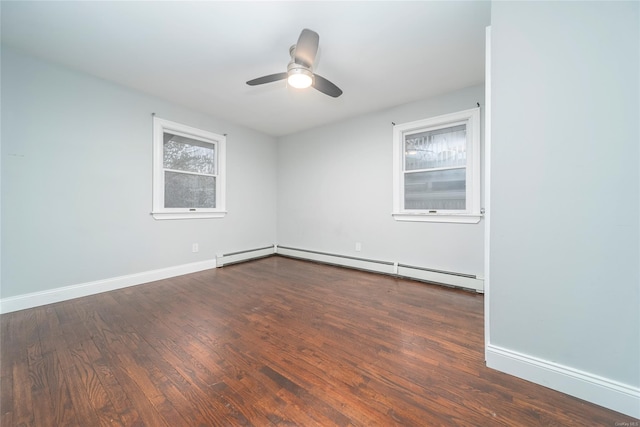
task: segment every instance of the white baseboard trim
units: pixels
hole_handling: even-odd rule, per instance
[[[232,253],[224,254],[220,254],[216,256],[216,262],[218,267],[222,267],[222,266],[250,260],[269,256],[275,254],[275,244],[270,246],[256,249],[245,250]]]
[[[528,355],[489,344],[486,350],[487,367],[492,368],[547,387],[636,418],[640,418],[640,388],[631,386],[586,372]]]
[[[483,291],[484,280],[470,276],[453,273],[431,270],[413,266],[409,266],[388,261],[372,260],[344,255],[332,254],[309,250],[293,248],[289,247],[277,246],[275,251],[278,255],[336,265],[403,277],[422,281],[475,290],[479,293]]]
[[[0,313],[7,313],[72,299],[91,295],[141,284],[200,271],[215,268],[217,260],[213,259],[154,270],[74,285],[57,288],[45,291],[26,294],[0,299]]]

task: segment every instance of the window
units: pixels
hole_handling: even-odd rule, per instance
[[[393,215],[396,220],[411,221],[452,222],[475,223],[480,222],[480,109],[476,108],[460,112],[398,125],[394,126],[394,205]]]
[[[218,218],[225,216],[225,136],[220,135],[154,117],[153,144],[153,216],[157,219]]]

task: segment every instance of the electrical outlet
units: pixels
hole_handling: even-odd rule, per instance
[[[355,251],[359,252],[362,251],[362,246],[361,242],[356,242],[355,245]]]
[[[199,244],[197,243],[193,243],[192,246],[192,252],[195,253],[199,252]]]

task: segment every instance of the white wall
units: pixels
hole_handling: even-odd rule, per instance
[[[385,261],[398,262],[421,267],[483,276],[483,224],[468,224],[397,222],[392,217],[392,122],[398,124],[476,107],[476,103],[484,104],[484,86],[477,86],[466,89],[281,138],[278,145],[278,244],[292,247]],[[362,242],[362,252],[355,252],[355,242]]]
[[[276,142],[274,138],[188,110],[177,105],[83,74],[40,61],[2,47],[2,299],[10,297],[211,259],[218,253],[254,248],[272,244],[276,241]],[[157,221],[150,216],[152,189],[152,112],[160,117],[218,133],[227,133],[227,216],[223,219],[177,220]],[[191,253],[192,243],[199,243],[200,252]]]
[[[640,357],[640,267],[639,86],[639,3],[633,2],[494,2],[492,8],[492,207],[490,269],[490,345],[541,363],[587,375],[589,382],[627,392],[626,409],[620,405],[614,409],[639,415]],[[551,379],[544,385],[562,389],[563,376]],[[622,396],[618,402],[599,402],[610,407],[621,404]]]

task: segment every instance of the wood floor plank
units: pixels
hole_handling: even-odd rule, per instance
[[[637,420],[563,394],[487,368],[484,362],[483,295],[380,275],[275,256],[246,263],[196,273],[0,316],[0,425],[5,426],[288,426],[581,426],[634,425]]]
[[[12,326],[7,332],[9,341],[5,343],[8,347],[7,358],[3,358],[3,363],[8,363],[7,369],[11,369],[11,374],[13,405],[12,416],[13,422],[17,425],[31,426],[35,425],[32,388],[33,380],[29,365],[29,349],[38,354],[40,342],[37,333],[37,322],[34,309],[22,311],[17,313],[12,313]]]
[[[34,426],[35,422],[33,414],[33,396],[31,392],[30,382],[27,364],[19,363],[15,363],[13,366],[13,371],[12,375],[13,381],[13,408],[12,415],[14,424],[20,426]]]
[[[13,366],[15,362],[15,355],[18,349],[18,344],[12,342],[10,338],[14,324],[15,313],[10,313],[0,316],[0,425],[14,425],[13,420],[13,407],[14,403],[13,390]]]
[[[31,382],[31,391],[35,425],[45,425],[53,421],[50,416],[53,412],[53,403],[51,399],[51,395],[47,372],[48,371],[47,360],[41,351],[41,347],[38,339],[38,345],[31,345],[27,347],[29,374]]]
[[[14,425],[13,418],[13,387],[12,374],[8,375],[4,375],[0,377],[0,425]]]
[[[63,369],[57,351],[49,351],[44,356],[44,360],[46,367],[47,382],[49,385],[49,390],[51,401],[53,407],[52,412],[49,416],[52,422],[48,425],[63,426],[67,426],[71,427],[80,425],[76,414],[67,382],[67,371]]]

